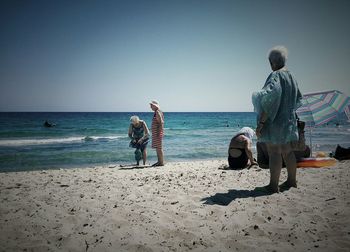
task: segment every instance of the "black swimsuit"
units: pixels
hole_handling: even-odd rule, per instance
[[[232,157],[229,153],[228,161],[230,168],[237,169],[245,168],[247,165],[248,161],[248,157],[246,153],[245,149],[237,148],[230,148],[232,149],[236,149],[241,151],[241,155],[237,157]]]
[[[133,139],[130,143],[129,146],[133,148],[140,149],[143,153],[143,151],[146,147],[148,143],[149,139],[147,138],[146,138],[140,143],[138,143],[136,142],[144,136],[144,134],[143,121],[142,124],[138,127],[134,127],[136,126],[132,125],[132,129],[133,135],[132,133]]]
[[[232,157],[229,151],[228,161],[230,168],[237,169],[241,169],[246,167],[248,162],[248,157],[244,148],[229,148],[229,150],[235,149],[241,151],[241,155],[237,157]],[[244,133],[243,133],[236,135],[233,139],[241,135],[244,135]]]

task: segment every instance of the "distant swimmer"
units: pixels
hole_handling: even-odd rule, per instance
[[[46,120],[43,125],[45,127],[51,127],[56,126],[54,124],[50,123]]]

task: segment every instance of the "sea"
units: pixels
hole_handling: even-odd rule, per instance
[[[153,113],[149,112],[25,112],[1,112],[0,117],[0,172],[40,170],[67,168],[104,166],[113,167],[128,164],[135,163],[134,150],[128,146],[130,141],[127,134],[131,116],[136,115],[146,122],[150,129]],[[256,114],[252,112],[164,112],[165,120],[164,153],[166,162],[220,159],[226,159],[228,146],[232,137],[244,126],[255,128],[256,122]],[[311,143],[313,153],[322,151],[328,153],[334,152],[337,144],[346,147],[350,147],[350,124],[346,121],[331,123],[320,127],[306,129],[307,144]],[[148,164],[156,161],[156,153],[149,142],[148,149]],[[45,120],[55,125],[52,127],[44,127]],[[255,138],[253,144],[253,151],[256,156]]]

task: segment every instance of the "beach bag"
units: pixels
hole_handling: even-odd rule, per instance
[[[294,151],[304,151],[306,147],[305,142],[305,122],[298,119],[297,120],[297,126],[299,139],[297,141],[293,141],[291,144]]]

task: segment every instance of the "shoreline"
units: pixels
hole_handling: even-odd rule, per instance
[[[255,167],[250,169],[236,170],[223,169],[227,161],[222,159],[185,162],[169,162],[164,167],[131,169],[111,168],[107,166],[90,168],[77,168],[1,173],[0,182],[0,234],[1,238],[0,247],[5,251],[21,250],[34,251],[56,251],[60,250],[83,251],[225,251],[260,249],[264,251],[300,251],[307,250],[328,251],[332,250],[345,251],[350,248],[350,214],[348,210],[350,205],[350,161],[338,162],[333,168],[298,168],[298,187],[281,193],[268,195],[254,191],[255,187],[262,186],[268,183],[269,170]],[[286,169],[282,169],[281,182],[286,178]]]
[[[69,164],[57,166],[50,166],[32,169],[23,169],[17,170],[13,168],[0,168],[0,175],[6,173],[36,172],[47,171],[63,170],[68,169],[66,170],[77,169],[85,169],[108,168],[115,168],[117,169],[123,166],[128,166],[130,163],[130,166],[136,166],[136,160],[131,160],[131,161],[109,162],[104,163],[86,164],[75,164],[73,165]],[[182,159],[177,159],[166,161],[166,164],[169,165],[180,163],[190,163],[219,161],[224,163],[223,165],[228,164],[227,157],[213,157],[209,158],[204,158]],[[316,157],[316,153],[323,153],[327,155],[324,157],[331,157],[330,154],[335,151],[326,150],[322,151],[323,150],[319,150],[314,152],[312,157]],[[157,161],[156,156],[151,156],[151,159],[148,159],[146,166],[150,166]],[[258,157],[257,156],[256,148],[253,148],[252,150],[254,158]],[[140,162],[140,166],[142,166],[142,159]]]

